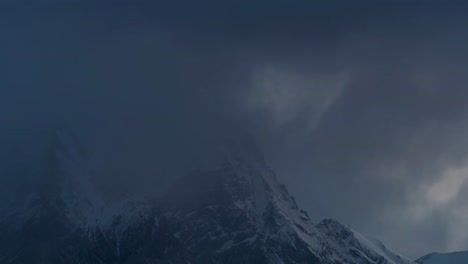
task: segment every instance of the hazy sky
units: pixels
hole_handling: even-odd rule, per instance
[[[28,182],[28,175],[39,164],[57,129],[65,126],[77,133],[103,188],[157,192],[175,177],[197,166],[205,166],[224,140],[244,134],[253,136],[282,180],[316,222],[325,217],[333,217],[385,242],[391,247],[413,259],[431,251],[468,250],[468,77],[466,73],[468,53],[467,7],[447,1],[321,1],[233,1],[121,1],[105,1],[51,0],[39,1],[32,5],[18,1],[1,1],[0,6],[0,134],[1,182]]]

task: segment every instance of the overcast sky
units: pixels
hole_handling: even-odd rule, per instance
[[[0,129],[2,182],[29,182],[26,176],[41,160],[57,129],[66,126],[78,134],[93,168],[99,173],[102,186],[137,191],[159,190],[175,177],[195,167],[207,165],[222,141],[246,133],[254,137],[278,175],[316,222],[325,217],[334,217],[364,233],[378,238],[408,257],[415,258],[432,251],[468,250],[468,78],[467,71],[468,39],[466,6],[438,1],[325,1],[324,5],[316,1],[165,1],[108,1],[48,0],[29,5],[12,1],[2,1],[0,11]]]

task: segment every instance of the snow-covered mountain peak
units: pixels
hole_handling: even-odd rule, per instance
[[[31,218],[41,219],[46,214],[59,214],[70,223],[85,229],[115,225],[117,217],[121,225],[128,225],[137,218],[151,206],[143,199],[134,197],[113,201],[107,200],[97,187],[93,171],[88,167],[87,158],[78,137],[68,130],[62,129],[57,131],[48,150],[48,156],[43,168],[39,173],[39,183],[37,190],[28,197],[24,208],[16,208],[15,221],[23,222]]]
[[[33,213],[34,217],[25,217],[18,229],[11,229],[8,222],[0,222],[0,227],[5,228],[4,243],[0,238],[0,263],[31,263],[39,255],[53,260],[47,263],[64,263],[54,259],[70,256],[65,263],[179,263],[230,263],[291,264],[295,263],[316,264],[407,264],[411,263],[377,241],[369,239],[335,220],[327,219],[317,225],[313,224],[306,212],[299,208],[294,198],[279,181],[256,148],[241,148],[227,154],[221,163],[208,170],[199,170],[182,177],[162,200],[155,204],[130,196],[120,201],[110,202],[102,197],[93,182],[93,173],[87,168],[84,156],[75,145],[74,141],[62,135],[57,148],[53,150],[44,174],[48,180],[39,189],[44,188],[25,211]],[[31,235],[35,238],[33,245],[49,245],[42,251],[37,251],[33,248],[29,248]]]

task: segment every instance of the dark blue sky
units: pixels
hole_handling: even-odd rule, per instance
[[[430,251],[462,250],[468,248],[468,232],[463,231],[468,218],[468,208],[465,203],[468,185],[468,117],[466,63],[467,54],[466,7],[455,2],[427,1],[330,1],[326,4],[308,1],[105,1],[22,1],[3,1],[0,6],[0,120],[2,127],[0,134],[1,181],[24,186],[32,183],[34,173],[54,139],[56,130],[65,127],[79,136],[103,192],[112,193],[114,188],[131,192],[160,192],[172,179],[196,167],[209,165],[225,140],[245,134],[252,135],[264,151],[270,163],[298,200],[316,221],[324,217],[334,217],[382,240],[409,257],[418,257]]]

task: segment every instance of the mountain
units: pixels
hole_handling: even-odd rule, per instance
[[[128,197],[117,202],[109,202],[99,196],[90,181],[91,177],[81,161],[79,151],[66,139],[61,139],[61,143],[52,153],[43,172],[44,178],[36,193],[31,195],[23,207],[10,210],[0,222],[0,263],[86,263],[151,264],[186,263],[202,264],[233,263],[284,264],[288,263],[323,264],[405,264],[412,263],[376,240],[370,239],[335,220],[326,219],[316,225],[312,222],[307,213],[299,208],[294,198],[277,179],[274,173],[266,164],[260,152],[251,146],[238,148],[225,154],[223,160],[211,170],[196,171],[181,178],[160,201],[148,201],[140,197]]]
[[[94,188],[88,171],[83,166],[82,157],[71,138],[58,135],[58,141],[47,156],[42,169],[36,172],[42,177],[35,191],[24,195],[25,203],[1,209],[4,216],[0,220],[0,263],[8,264],[45,263],[49,264],[68,263],[74,264],[83,263],[91,264],[106,263],[132,264],[147,263],[163,264],[176,263],[189,263],[191,256],[172,235],[171,230],[163,221],[156,223],[154,211],[148,202],[132,198],[112,203],[102,198]]]
[[[468,263],[468,251],[460,251],[462,252],[442,253],[432,253],[424,256],[415,261],[416,263],[425,264],[463,264]]]

